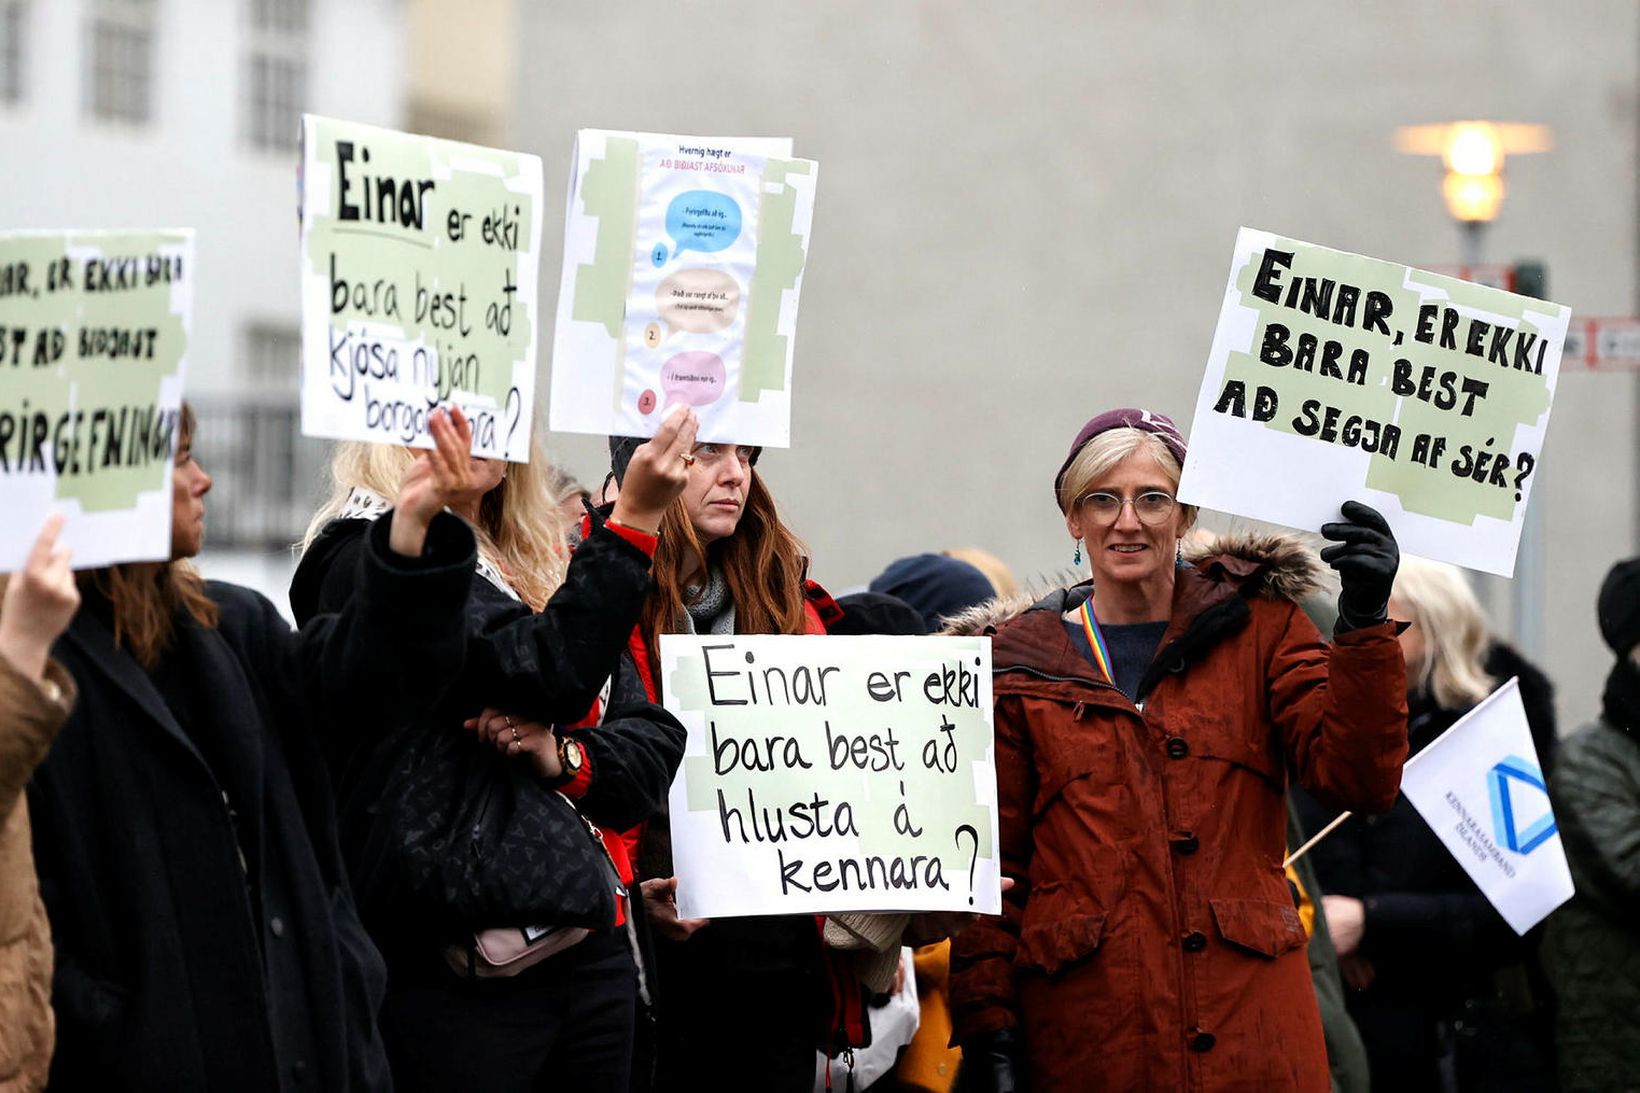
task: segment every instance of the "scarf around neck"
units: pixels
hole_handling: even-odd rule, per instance
[[[705,585],[685,587],[684,594],[689,632],[697,634],[734,634],[735,606],[730,595],[726,577],[719,567],[710,567]]]

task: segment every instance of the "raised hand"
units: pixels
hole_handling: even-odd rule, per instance
[[[63,514],[54,512],[48,516],[24,566],[7,581],[0,607],[0,654],[20,673],[37,682],[42,678],[52,644],[68,626],[80,604],[80,597],[70,566],[70,550],[56,545],[63,522]]]
[[[529,761],[543,779],[551,780],[559,778],[563,770],[558,751],[558,740],[552,727],[522,718],[516,718],[500,710],[486,708],[478,717],[465,720],[463,727],[476,733],[483,740],[512,757],[521,757]]]
[[[421,451],[403,478],[392,516],[390,544],[395,553],[409,557],[419,557],[424,546],[426,530],[435,516],[460,495],[473,487],[473,476],[470,459],[472,428],[460,409],[455,407],[447,414],[441,410],[434,411],[429,417],[429,429],[436,447]]]
[[[611,516],[618,524],[639,530],[653,532],[659,528],[662,515],[683,490],[688,481],[689,457],[695,443],[698,421],[691,408],[681,404],[668,414],[655,435],[635,450],[629,463]]]
[[[1381,623],[1387,619],[1387,608],[1399,562],[1398,546],[1386,520],[1375,509],[1356,501],[1347,501],[1340,507],[1344,521],[1325,523],[1320,534],[1336,543],[1321,550],[1320,558],[1340,574],[1339,620],[1335,630],[1339,633]]]

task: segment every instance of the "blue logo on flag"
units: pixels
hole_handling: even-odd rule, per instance
[[[1517,830],[1510,783],[1516,781],[1548,794],[1542,773],[1536,766],[1517,756],[1508,756],[1493,767],[1487,775],[1495,835],[1508,849],[1523,855],[1530,853],[1557,832],[1557,825],[1551,809],[1524,830]]]

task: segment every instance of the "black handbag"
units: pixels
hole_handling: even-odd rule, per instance
[[[545,785],[522,764],[505,756],[457,727],[448,732],[422,732],[406,742],[395,780],[397,790],[385,815],[393,849],[412,894],[442,906],[459,925],[476,931],[501,926],[608,928],[615,920],[619,877],[598,834],[565,796]]]

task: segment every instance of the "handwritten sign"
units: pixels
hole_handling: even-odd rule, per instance
[[[671,404],[687,403],[699,414],[701,440],[777,446],[789,445],[792,359],[799,294],[807,255],[818,164],[791,158],[790,139],[690,137],[584,130],[577,136],[566,220],[564,259],[553,354],[551,427],[559,430],[635,436],[652,436]]]
[[[1360,499],[1383,512],[1408,553],[1510,576],[1552,403],[1570,314],[1566,307],[1439,275],[1243,228],[1238,235],[1230,277],[1194,419],[1179,499],[1202,506],[1312,530],[1336,516],[1343,499]]]
[[[0,497],[8,517],[0,523],[0,572],[20,568],[48,511],[61,510],[66,515],[60,542],[72,549],[75,567],[169,558],[171,541],[171,475],[191,325],[194,241],[191,230],[114,232],[24,232],[0,234]]]
[[[440,405],[460,405],[474,426],[474,454],[520,462],[528,461],[539,323],[536,314],[542,175],[538,157],[304,115],[302,195],[303,430],[307,435],[429,447],[428,414]]]
[[[996,844],[996,791],[993,755],[990,640],[982,637],[662,636],[660,648],[666,705],[689,730],[687,750],[671,792],[670,819],[679,911],[683,917],[723,917],[754,914],[951,910],[1000,913],[1000,862]]]

